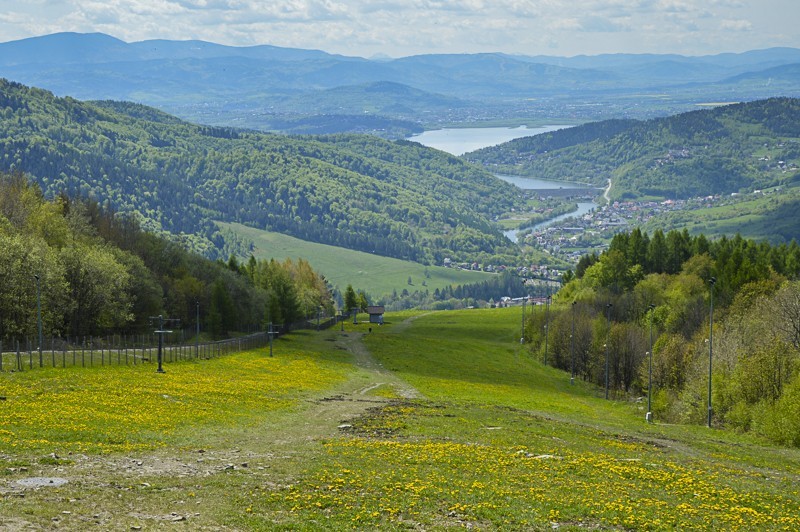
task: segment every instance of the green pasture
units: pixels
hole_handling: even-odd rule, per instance
[[[155,374],[150,366],[34,370],[0,375],[3,399],[0,404],[0,528],[131,529],[163,528],[261,530],[451,530],[585,530],[796,530],[800,525],[800,450],[773,447],[752,437],[721,429],[645,423],[643,405],[635,400],[606,401],[597,387],[578,381],[572,386],[566,373],[541,365],[519,341],[520,308],[387,314],[385,326],[349,323],[327,331],[293,333],[276,341],[272,358],[265,349],[215,359],[169,364],[166,375]],[[64,477],[68,484],[24,490],[19,483],[27,477]]]
[[[746,238],[762,239],[775,243],[788,242],[798,236],[798,214],[800,214],[800,188],[792,187],[780,192],[770,190],[767,194],[760,196],[745,195],[741,199],[729,198],[724,204],[708,208],[677,211],[655,217],[643,226],[643,230],[652,233],[655,229],[665,227],[681,229],[686,228],[692,234],[704,234],[709,238],[739,234]]]
[[[221,228],[230,230],[253,242],[255,246],[254,256],[258,259],[268,259],[273,258],[277,260],[304,258],[332,284],[342,290],[349,284],[376,297],[391,293],[395,289],[399,295],[404,288],[410,292],[440,289],[450,285],[459,285],[479,282],[487,279],[493,274],[460,270],[438,266],[426,266],[416,263],[323,244],[313,243],[278,233],[265,231],[241,225],[217,222]],[[410,276],[412,284],[407,284]]]

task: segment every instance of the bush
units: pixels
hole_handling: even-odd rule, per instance
[[[757,413],[753,417],[753,429],[757,432],[762,434],[777,444],[800,447],[800,375],[795,377],[791,384],[784,388],[784,394],[770,407],[759,408]]]

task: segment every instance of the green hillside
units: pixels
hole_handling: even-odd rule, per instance
[[[513,141],[497,147],[487,148],[465,155],[465,159],[499,172],[570,181],[587,181],[600,185],[610,178],[614,185],[611,191],[611,199],[632,199],[643,198],[670,199],[740,192],[780,185],[794,185],[800,181],[800,99],[775,98],[767,100],[725,106],[640,122],[636,121],[609,120]]]
[[[618,529],[767,530],[798,529],[800,498],[796,486],[800,452],[726,429],[644,422],[643,404],[602,399],[600,390],[579,380],[570,386],[568,373],[542,366],[518,345],[519,308],[387,315],[387,325],[367,331],[365,325],[345,324],[345,330],[294,333],[276,340],[272,358],[263,349],[214,359],[168,364],[166,374],[157,374],[150,363],[127,367],[49,369],[0,374],[5,400],[0,411],[4,497],[0,527],[84,529],[87,522],[111,530],[172,527],[250,530],[395,530],[419,529],[548,530]]]
[[[223,229],[230,230],[254,244],[253,255],[258,259],[267,259],[274,258],[278,260],[304,258],[334,286],[342,290],[349,284],[377,297],[396,291],[399,295],[404,289],[410,292],[441,289],[450,285],[459,285],[480,282],[494,275],[486,273],[460,270],[438,266],[427,266],[412,262],[347,249],[328,245],[309,242],[286,235],[256,229],[239,224],[219,223]],[[413,284],[407,284],[410,277]]]
[[[109,208],[138,216],[145,228],[184,236],[183,240],[210,255],[224,245],[213,220],[241,223],[315,241],[418,262],[439,263],[445,257],[481,260],[500,254],[518,253],[491,221],[497,216],[523,204],[515,188],[486,172],[447,154],[405,141],[391,142],[369,136],[293,137],[193,125],[142,105],[116,102],[86,103],[0,80],[0,170],[20,171],[34,178],[49,196],[60,192],[91,197]]]

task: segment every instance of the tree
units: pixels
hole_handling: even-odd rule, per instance
[[[359,308],[359,299],[356,294],[355,290],[353,289],[352,285],[348,284],[345,292],[344,303],[344,309],[345,313],[349,314],[353,310]]]
[[[121,327],[134,320],[131,311],[132,303],[129,291],[130,275],[126,268],[117,260],[112,252],[99,246],[90,246],[79,242],[61,249],[61,260],[65,267],[65,276],[71,292],[71,298],[74,304],[69,319],[71,333],[76,336],[96,334],[102,330]]]
[[[236,310],[232,299],[222,279],[218,279],[212,287],[210,304],[208,314],[208,328],[213,335],[218,338],[224,337],[235,327],[236,321]]]

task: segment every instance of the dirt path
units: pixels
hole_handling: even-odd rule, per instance
[[[356,369],[349,379],[323,397],[307,399],[289,411],[267,417],[256,425],[223,428],[214,433],[204,432],[187,447],[171,446],[165,449],[124,455],[114,454],[104,456],[75,454],[34,459],[23,470],[15,470],[7,482],[0,481],[0,499],[15,500],[24,505],[52,501],[52,489],[58,489],[61,511],[53,516],[53,525],[69,528],[80,523],[111,528],[127,528],[129,521],[158,526],[162,523],[185,520],[190,521],[202,528],[216,521],[207,508],[201,510],[201,490],[211,497],[203,502],[214,506],[213,501],[245,486],[277,486],[292,482],[322,450],[319,442],[339,436],[350,423],[369,409],[390,403],[389,395],[410,399],[422,397],[418,391],[381,365],[372,355],[362,341],[364,333],[327,331],[332,337],[335,347],[351,352]],[[0,531],[37,528],[24,519],[0,517]],[[166,500],[146,495],[154,485],[169,484],[176,495]],[[232,482],[229,488],[210,488],[224,482]],[[394,327],[406,328],[411,324],[409,320]],[[120,512],[108,511],[118,505]],[[11,515],[21,515],[9,508]]]

